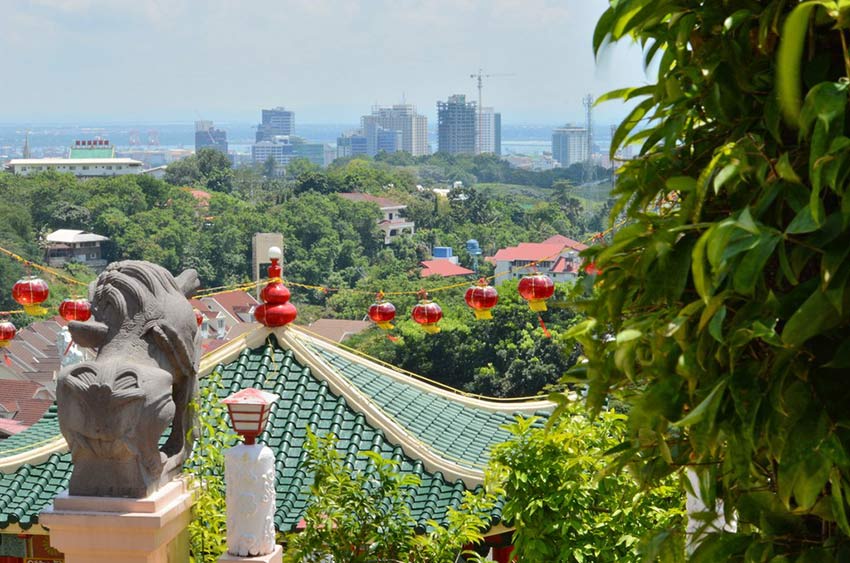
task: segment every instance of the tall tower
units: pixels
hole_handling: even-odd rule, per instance
[[[592,108],[593,110],[594,97],[590,94],[588,94],[582,99],[585,110],[586,118],[586,141],[587,145],[586,154],[586,159],[583,170],[583,183],[589,183],[596,180],[595,167],[592,158],[593,151],[592,147],[593,133]]]
[[[22,158],[27,159],[31,158],[31,151],[29,145],[29,131],[27,130],[25,134],[25,140],[24,145],[22,151]]]

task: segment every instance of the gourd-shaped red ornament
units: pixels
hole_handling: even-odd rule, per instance
[[[0,321],[0,348],[6,347],[12,340],[15,337],[17,330],[15,326],[12,322],[8,321]]]
[[[469,288],[465,294],[465,300],[469,307],[473,309],[476,319],[480,320],[493,319],[492,314],[490,310],[497,304],[499,298],[497,290],[488,284],[485,278],[480,278],[476,285]]]
[[[395,317],[396,312],[395,307],[391,302],[384,300],[384,296],[383,292],[379,292],[376,296],[376,301],[368,308],[368,314],[371,320],[376,323],[378,327],[387,330],[394,328],[391,322]]]
[[[523,298],[528,301],[531,310],[537,312],[546,311],[547,309],[545,301],[553,295],[554,291],[554,283],[549,277],[542,274],[533,274],[535,275],[526,276],[521,279],[518,286],[518,291]]]
[[[290,293],[281,280],[282,269],[278,262],[281,255],[281,250],[273,246],[269,251],[271,264],[268,269],[268,276],[271,280],[263,289],[260,295],[264,303],[258,306],[254,312],[255,319],[260,323],[268,327],[279,327],[291,323],[297,316],[297,311],[294,305],[289,303]]]
[[[12,292],[13,299],[18,303],[23,306],[25,312],[30,315],[39,316],[43,315],[47,313],[47,309],[40,305],[49,297],[49,289],[47,283],[43,280],[35,276],[31,276],[17,281],[13,287]]]
[[[91,306],[88,300],[84,299],[66,299],[59,305],[59,313],[62,318],[67,321],[76,321],[85,322],[91,318]]]
[[[438,324],[442,317],[442,310],[438,304],[428,299],[427,293],[424,290],[419,292],[420,302],[412,309],[412,317],[415,322],[419,323],[423,330],[430,334],[435,334],[440,332],[440,328]]]

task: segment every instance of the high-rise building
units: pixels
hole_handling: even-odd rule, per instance
[[[477,134],[476,154],[488,154],[501,155],[501,117],[500,113],[496,113],[492,107],[482,107],[476,120]]]
[[[195,150],[196,152],[202,148],[213,148],[225,154],[228,152],[227,135],[226,131],[214,128],[212,120],[200,120],[195,122]]]
[[[561,167],[567,167],[573,164],[586,162],[588,158],[587,128],[583,127],[571,126],[567,125],[561,128],[557,128],[553,130],[552,139],[552,152],[554,160],[560,163]]]
[[[277,167],[285,167],[291,159],[295,157],[295,146],[290,142],[288,137],[279,136],[271,140],[261,141],[257,142],[252,145],[252,162],[255,164],[264,164],[270,156],[274,159]]]
[[[338,137],[337,142],[336,158],[342,158],[361,155],[368,155],[367,138],[359,131],[353,132],[345,133]]]
[[[407,152],[414,156],[428,155],[428,142],[427,119],[424,115],[417,114],[415,106],[410,104],[397,104],[390,107],[374,106],[371,115],[361,117],[362,134],[366,137],[368,146],[368,154],[373,156],[379,152],[378,145],[378,135],[379,129],[400,132],[400,146],[397,150]]]
[[[437,101],[438,119],[438,151],[450,154],[475,154],[476,148],[477,113],[475,102],[466,102],[465,95],[453,95],[445,102]]]
[[[275,108],[262,110],[262,123],[258,127],[255,140],[258,142],[265,141],[271,141],[278,136],[290,136],[294,134],[295,124],[294,112],[287,110],[283,107],[277,107]]]
[[[390,130],[382,128],[379,128],[376,133],[376,149],[377,153],[383,152],[392,153],[398,152],[402,150],[402,132],[398,130]]]

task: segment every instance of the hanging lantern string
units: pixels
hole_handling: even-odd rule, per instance
[[[27,267],[30,267],[48,274],[49,275],[75,285],[88,286],[88,283],[72,278],[53,269],[28,260],[17,254],[4,248],[0,247],[0,253],[5,254],[11,258],[23,264]]]
[[[524,402],[536,400],[547,400],[549,395],[543,394],[530,396],[516,397],[494,397],[463,391],[441,382],[394,365],[357,349],[335,341],[299,325],[297,328],[299,332],[303,332],[330,345],[334,346],[368,360],[417,379],[460,395],[487,401],[512,403],[515,402]]]
[[[8,316],[11,315],[22,314],[25,312],[22,308],[18,310],[17,310],[0,311],[0,317]]]

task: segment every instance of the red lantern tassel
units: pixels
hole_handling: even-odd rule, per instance
[[[73,344],[73,340],[71,340],[65,350],[63,354],[63,356],[67,356],[68,352],[69,354],[70,349]]]
[[[547,338],[551,338],[551,334],[547,328],[543,319],[541,315],[538,315],[538,317],[539,323],[543,331],[544,337]]]

